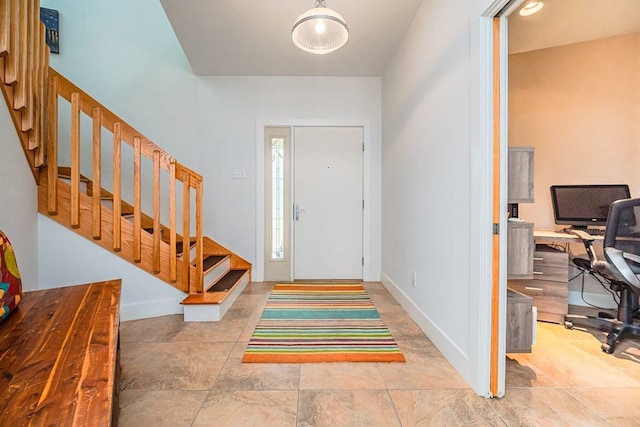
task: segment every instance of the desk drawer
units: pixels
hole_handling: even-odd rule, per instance
[[[568,289],[567,282],[560,282],[545,280],[514,280],[509,282],[509,288],[529,296],[533,297],[533,305],[537,308],[538,320],[543,321],[559,323],[563,323],[568,309]]]
[[[565,262],[565,266],[557,266],[541,265],[534,262],[534,271],[533,276],[534,280],[539,280],[561,282],[568,283],[568,266]]]
[[[538,279],[540,280],[519,280],[509,281],[509,287],[523,294],[534,297],[538,296],[560,297],[566,299],[568,298],[568,287],[566,278],[564,282]]]
[[[539,266],[546,266],[563,267],[566,269],[568,265],[568,253],[552,249],[546,249],[547,247],[543,245],[537,245],[536,250],[534,253],[534,265]]]

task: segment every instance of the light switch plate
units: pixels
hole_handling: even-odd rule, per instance
[[[244,169],[237,168],[236,170],[235,167],[232,171],[232,179],[245,179],[246,177],[246,170]]]

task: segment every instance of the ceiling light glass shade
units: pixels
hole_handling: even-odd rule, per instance
[[[299,16],[296,20],[292,30],[292,41],[296,46],[304,51],[315,54],[327,54],[335,51],[339,49],[347,43],[349,36],[349,31],[346,23],[343,17],[338,13],[326,7],[324,0],[317,0],[315,8],[311,9]]]
[[[529,16],[534,14],[538,12],[543,8],[544,4],[542,1],[530,1],[525,4],[525,6],[520,9],[519,14],[522,16]]]

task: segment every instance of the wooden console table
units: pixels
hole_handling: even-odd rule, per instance
[[[109,281],[23,293],[23,300],[16,310],[0,324],[0,419],[15,425],[104,426],[115,425],[117,421],[118,351],[119,308],[121,280]]]

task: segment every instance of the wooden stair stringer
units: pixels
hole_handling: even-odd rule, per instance
[[[206,236],[203,239],[204,252],[207,254],[218,255],[225,254],[229,254],[231,257],[231,269],[247,269],[251,273],[252,265],[250,262],[236,254],[232,251]]]

